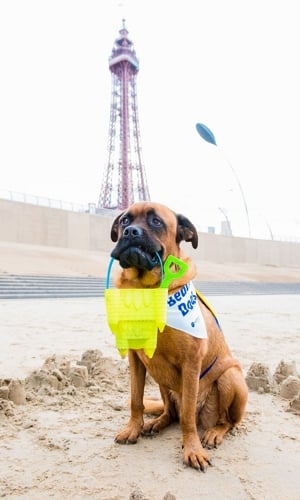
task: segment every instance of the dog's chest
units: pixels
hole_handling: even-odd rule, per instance
[[[148,372],[157,384],[161,385],[178,392],[180,388],[180,380],[179,371],[176,366],[172,365],[171,363],[165,362],[163,364],[158,360],[152,361],[146,360],[148,361],[143,362]]]
[[[158,384],[168,387],[168,388],[178,392],[181,386],[181,369],[184,356],[183,351],[176,343],[170,346],[167,341],[167,333],[163,333],[160,335],[166,335],[164,339],[158,342],[158,346],[153,357],[149,359],[144,353],[144,351],[137,351],[139,357],[147,371]],[[173,331],[172,337],[177,336]],[[183,335],[178,332],[179,336]],[[198,343],[199,339],[197,339]]]

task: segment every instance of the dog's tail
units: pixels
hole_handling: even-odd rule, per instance
[[[162,414],[164,409],[164,405],[163,401],[158,399],[152,398],[144,398],[143,402],[144,406],[144,414],[160,415]]]
[[[164,409],[164,406],[163,401],[157,398],[153,397],[143,398],[144,411],[142,412],[145,414],[150,414],[158,416],[162,414]],[[128,402],[128,406],[130,406],[130,399]]]

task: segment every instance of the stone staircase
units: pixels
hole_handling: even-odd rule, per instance
[[[59,298],[94,297],[100,297],[104,295],[105,283],[105,279],[94,277],[75,277],[53,276],[46,275],[42,276],[26,275],[2,275],[0,278],[0,299],[6,299]]]
[[[4,274],[0,276],[0,299],[63,298],[103,297],[105,288],[105,278],[95,277],[74,277],[54,276],[46,275],[42,276],[30,275],[14,275]],[[243,281],[221,281],[217,282],[213,281],[195,281],[196,288],[205,296],[238,295],[265,295],[300,294],[300,283],[263,283]]]

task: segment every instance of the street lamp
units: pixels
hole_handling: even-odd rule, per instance
[[[205,125],[201,123],[197,123],[196,125],[196,129],[198,133],[201,137],[203,139],[207,142],[217,147],[217,143],[214,135],[210,129]],[[247,219],[249,237],[251,237],[251,232],[250,221],[247,203],[245,197],[241,184],[236,172],[235,171],[230,162],[226,159],[227,162],[232,171],[233,174],[238,185],[242,198]]]

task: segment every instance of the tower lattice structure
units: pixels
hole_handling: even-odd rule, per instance
[[[110,115],[108,149],[108,161],[104,172],[98,204],[98,208],[113,208],[124,209],[135,201],[148,201],[150,197],[142,155],[138,114],[136,78],[139,70],[139,61],[136,56],[132,41],[128,37],[128,32],[125,26],[125,20],[123,20],[122,27],[119,32],[119,36],[115,41],[111,56],[109,60],[109,67],[112,77],[112,85]]]

